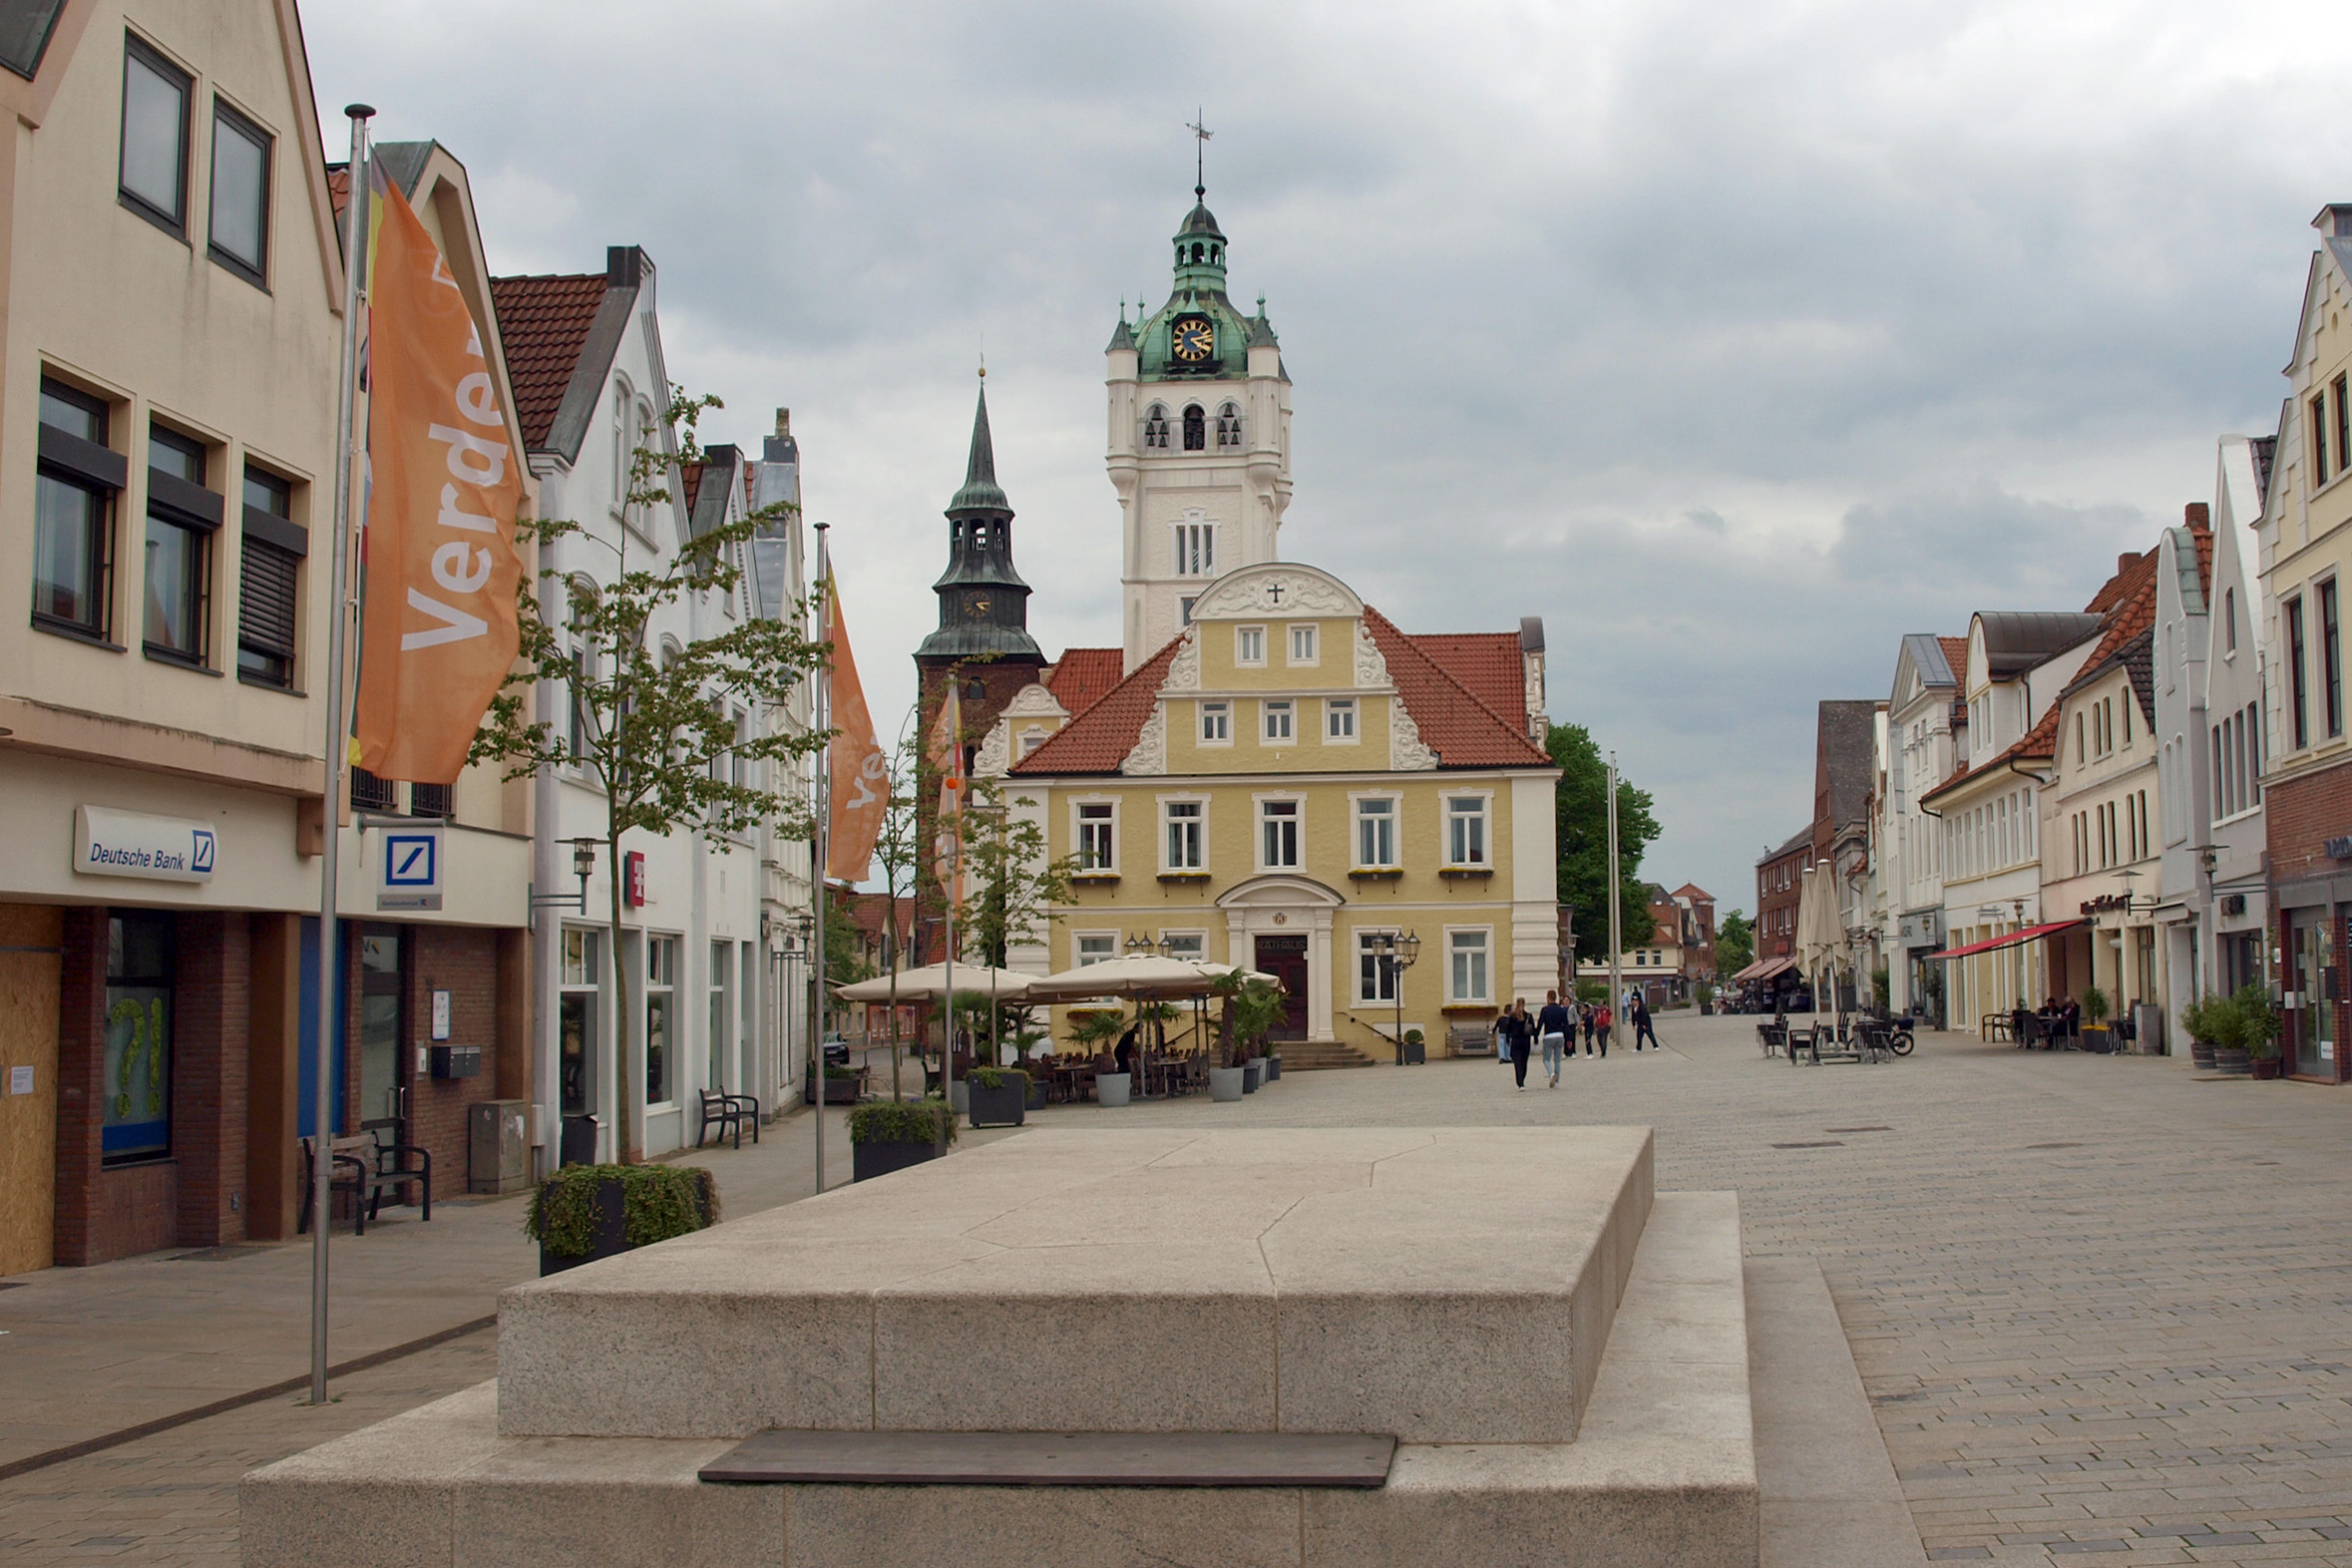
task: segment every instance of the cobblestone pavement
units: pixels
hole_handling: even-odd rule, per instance
[[[1399,1125],[1645,1123],[1658,1127],[1661,1187],[1740,1190],[1750,1254],[1810,1253],[1820,1260],[1928,1554],[1939,1560],[2074,1564],[2352,1562],[2352,1217],[2334,1197],[2352,1179],[2352,1098],[2333,1088],[2200,1079],[2176,1060],[2033,1054],[1932,1033],[1906,1062],[1795,1068],[1759,1057],[1750,1020],[1666,1017],[1667,1051],[1574,1062],[1558,1090],[1511,1088],[1508,1069],[1475,1060],[1292,1076],[1235,1106],[1188,1100],[1112,1109],[1056,1106],[1033,1117],[1041,1125]],[[80,1562],[233,1563],[234,1477],[247,1468],[489,1375],[496,1337],[488,1331],[337,1382],[343,1401],[316,1412],[285,1400],[256,1405],[0,1483],[0,1559],[13,1567]],[[1534,1192],[1494,1199],[1540,1205]]]

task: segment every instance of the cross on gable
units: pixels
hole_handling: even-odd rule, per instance
[[[1267,594],[1270,602],[1279,606],[1284,590],[1284,585],[1278,581],[1268,584]]]

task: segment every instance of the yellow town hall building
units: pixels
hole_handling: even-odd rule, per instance
[[[1039,822],[1051,856],[1076,863],[1075,896],[1035,945],[1010,951],[1011,967],[1042,974],[1118,956],[1137,940],[1279,976],[1292,1001],[1276,1038],[1350,1046],[1384,1059],[1397,1018],[1442,1050],[1448,1026],[1482,1029],[1516,995],[1536,1004],[1559,980],[1554,792],[1559,773],[1546,753],[1541,620],[1496,632],[1407,635],[1329,572],[1279,560],[1275,542],[1289,494],[1289,381],[1265,307],[1245,318],[1224,293],[1225,239],[1204,205],[1196,205],[1177,236],[1176,288],[1157,314],[1118,328],[1108,349],[1111,430],[1107,465],[1122,509],[1124,648],[1072,648],[1048,663],[1026,629],[1027,588],[1011,566],[1009,504],[996,484],[983,400],[965,486],[950,506],[953,560],[939,583],[941,625],[920,651],[927,722],[945,680],[959,680],[978,774],[1002,778],[1012,813]],[[1373,958],[1379,938],[1415,936],[1419,961],[1397,980]]]

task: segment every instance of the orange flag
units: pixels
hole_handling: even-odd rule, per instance
[[[968,784],[963,757],[960,693],[953,677],[946,684],[944,700],[926,741],[927,761],[940,777],[941,791],[936,828],[936,874],[952,905],[961,902],[963,896],[960,847],[961,813]]]
[[[824,587],[826,637],[832,648],[828,707],[833,726],[838,732],[830,744],[830,818],[827,849],[827,875],[852,884],[866,879],[888,806],[890,789],[887,755],[878,741],[840,610],[837,582],[829,578]]]
[[[481,719],[519,653],[516,594],[524,567],[515,545],[516,520],[523,493],[522,456],[509,445],[507,422],[472,313],[429,234],[396,188],[371,170],[370,192],[379,204],[371,258],[368,443],[372,485],[364,549],[363,638],[355,723],[359,765],[380,777],[439,784],[456,781]]]

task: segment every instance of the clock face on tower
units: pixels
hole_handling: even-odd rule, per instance
[[[974,596],[966,600],[965,607],[968,617],[977,619],[983,618],[989,613],[990,601],[986,596]]]
[[[1172,324],[1172,352],[1177,359],[1189,364],[1195,364],[1208,360],[1215,351],[1215,331],[1213,323],[1205,317],[1194,315],[1180,318]]]

